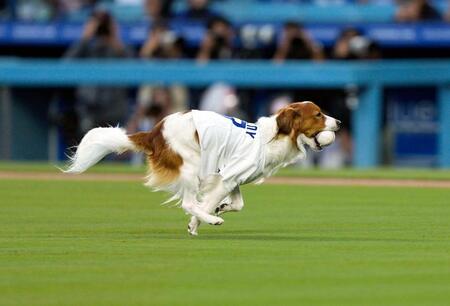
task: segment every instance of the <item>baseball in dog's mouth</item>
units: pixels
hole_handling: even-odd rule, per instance
[[[317,150],[321,151],[323,149],[319,142],[317,138],[317,134],[315,137],[314,135],[314,140],[316,147]]]

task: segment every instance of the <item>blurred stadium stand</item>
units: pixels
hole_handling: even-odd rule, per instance
[[[431,47],[448,46],[450,42],[450,26],[446,23],[425,24],[415,23],[399,24],[395,23],[395,14],[397,7],[394,1],[313,1],[287,1],[230,0],[226,1],[212,1],[211,10],[226,17],[238,28],[244,27],[260,35],[271,32],[278,33],[283,22],[289,20],[304,23],[312,37],[327,46],[332,44],[342,30],[350,26],[360,29],[366,35],[384,47]],[[37,8],[34,13],[17,13],[19,4],[15,4],[15,13],[6,13],[0,25],[0,44],[29,44],[66,45],[80,37],[83,23],[92,11],[88,8],[72,11],[61,15],[48,12],[40,14]],[[123,25],[123,35],[126,42],[136,45],[141,44],[146,38],[151,18],[145,13],[144,0],[139,1],[98,1],[97,6],[108,9]],[[198,45],[203,35],[203,22],[188,20],[180,15],[186,8],[186,1],[175,1],[172,6],[172,14],[171,23],[174,30],[185,37],[191,45]],[[448,1],[439,0],[431,2],[443,16],[448,9]],[[38,3],[47,1],[28,1]],[[27,1],[10,1],[19,3]]]
[[[198,107],[203,91],[210,85],[220,81],[236,87],[244,116],[254,120],[258,115],[267,114],[275,96],[287,93],[293,99],[315,99],[326,108],[335,103],[342,105],[335,115],[345,117],[354,140],[353,149],[347,156],[354,166],[365,167],[386,164],[402,166],[429,166],[450,167],[450,137],[448,133],[450,108],[450,23],[446,22],[450,10],[448,1],[411,0],[399,2],[391,0],[232,0],[212,1],[203,14],[193,18],[188,12],[188,1],[165,1],[160,13],[155,15],[150,7],[159,0],[114,0],[106,1],[84,0],[8,0],[0,2],[0,80],[3,87],[0,106],[2,159],[60,159],[67,144],[50,118],[67,107],[67,100],[74,100],[69,87],[98,84],[124,86],[130,89],[130,110],[139,98],[139,87],[144,84],[172,85],[182,84],[189,89],[191,98],[184,102],[187,107]],[[82,39],[85,23],[97,8],[111,12],[119,24],[121,41],[136,51],[155,34],[155,28],[163,21],[171,39],[182,38],[187,50],[176,60],[160,62],[155,55],[138,61],[120,60],[105,62],[99,60],[77,61],[20,60],[16,57],[39,58],[58,58],[64,55],[68,47]],[[210,16],[224,16],[230,21],[234,31],[231,51],[225,63],[199,63],[195,61],[209,33],[207,25]],[[299,30],[303,26],[309,43],[321,52],[317,56],[299,55],[288,59],[304,59],[300,62],[272,63],[286,33],[285,21],[299,22]],[[403,5],[424,5],[417,17],[408,7],[406,18],[401,11]],[[339,57],[336,52],[340,41],[348,44],[349,54]],[[347,40],[343,35],[349,29],[356,32]],[[27,150],[34,139],[36,148]],[[333,61],[337,59],[346,59],[351,61]]]
[[[327,22],[336,23],[369,22],[380,23],[393,21],[397,6],[396,0],[369,0],[365,1],[343,0],[295,0],[291,1],[275,0],[220,0],[211,2],[211,9],[237,23],[248,22],[263,22],[270,23],[282,20],[295,20],[303,22]],[[144,1],[111,1],[83,1],[87,2],[96,2],[111,11],[121,21],[137,21],[147,19],[144,7]],[[45,1],[10,1],[10,3],[17,3],[13,7],[15,11],[8,14],[16,16],[24,16],[23,19],[33,19],[41,21],[45,21],[52,18],[51,7],[45,5]],[[86,8],[67,12],[63,17],[69,21],[82,21],[89,15],[89,6]],[[172,11],[174,16],[186,10],[187,1],[183,0],[173,1]],[[432,5],[443,14],[448,10],[448,2],[444,0],[433,0]],[[34,13],[29,11],[33,8],[39,8]]]
[[[367,24],[355,23],[350,26],[357,28],[367,37],[377,42],[381,47],[390,48],[400,48],[417,47],[421,48],[450,47],[450,24],[399,24],[395,23],[373,24]],[[66,46],[81,37],[83,24],[69,22],[57,23],[34,24],[19,22],[0,22],[0,45],[31,45]],[[313,39],[321,43],[326,47],[331,47],[342,31],[350,25],[332,24],[311,24],[304,26]],[[184,36],[191,46],[198,46],[205,32],[203,25],[199,23],[185,22],[175,22],[171,22],[171,26],[178,35]],[[122,30],[122,35],[125,43],[137,46],[141,45],[147,37],[149,28],[147,23],[123,23]],[[256,33],[260,31],[272,31],[278,36],[282,25],[278,22],[270,25],[257,23],[243,23],[240,27],[247,27]],[[241,43],[236,40],[236,44]]]

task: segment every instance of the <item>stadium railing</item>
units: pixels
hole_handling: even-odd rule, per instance
[[[159,62],[155,61],[74,61],[1,59],[0,64],[0,84],[5,87],[14,86],[73,86],[81,84],[106,84],[120,86],[135,86],[154,83],[183,83],[190,86],[204,86],[219,81],[227,82],[233,85],[258,88],[274,88],[278,87],[301,88],[345,88],[349,86],[357,89],[358,98],[353,110],[352,120],[354,143],[353,165],[357,167],[373,167],[379,165],[382,126],[383,88],[394,86],[402,87],[431,86],[438,88],[438,108],[440,124],[438,143],[439,166],[450,168],[450,60],[386,60],[370,62],[332,62],[316,63],[297,61],[276,64],[265,61],[227,61],[202,64],[192,61]],[[7,105],[6,99],[2,99],[2,118],[8,118],[4,111],[11,111],[11,105]],[[11,131],[11,126],[5,126],[8,121],[2,120],[1,132]],[[11,135],[2,135],[3,140]]]

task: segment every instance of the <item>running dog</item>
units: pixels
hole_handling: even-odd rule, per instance
[[[341,121],[324,114],[318,106],[311,101],[293,103],[283,108],[275,115],[261,118],[254,124],[235,118],[221,115],[213,112],[192,110],[187,112],[171,114],[155,125],[151,131],[127,135],[125,130],[117,127],[97,128],[91,130],[83,137],[65,173],[81,173],[98,162],[106,155],[113,152],[119,154],[129,150],[144,152],[147,156],[149,172],[145,184],[155,190],[168,191],[174,195],[169,200],[179,200],[184,211],[191,216],[187,231],[192,235],[197,235],[199,226],[202,222],[214,225],[220,225],[225,221],[220,217],[224,212],[239,211],[245,206],[239,186],[248,183],[260,183],[278,170],[306,156],[305,145],[318,152],[322,148],[316,137],[321,131],[338,131]]]

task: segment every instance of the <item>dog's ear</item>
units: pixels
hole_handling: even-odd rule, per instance
[[[288,107],[280,111],[281,112],[277,115],[276,120],[278,128],[278,134],[282,134],[289,135],[294,127],[295,122],[301,117],[301,116],[300,112],[299,112],[293,108]]]

